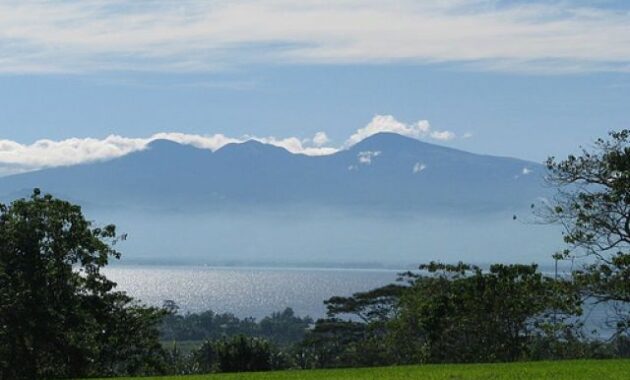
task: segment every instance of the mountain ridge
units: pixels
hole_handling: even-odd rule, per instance
[[[111,160],[47,169],[0,178],[0,196],[6,199],[9,194],[36,187],[54,194],[62,194],[91,204],[160,207],[164,205],[184,210],[223,207],[227,205],[281,205],[301,203],[343,208],[347,207],[378,208],[394,210],[436,210],[453,208],[490,210],[512,208],[528,203],[543,192],[536,178],[542,171],[542,165],[520,159],[482,155],[424,142],[393,133],[377,133],[348,148],[329,155],[317,156],[294,154],[283,148],[253,140],[228,144],[213,152],[208,150],[167,140],[155,140],[144,149]]]

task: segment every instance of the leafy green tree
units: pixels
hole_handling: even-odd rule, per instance
[[[630,331],[630,129],[617,132],[611,132],[608,140],[598,139],[591,150],[583,149],[579,156],[571,155],[559,162],[553,156],[547,160],[548,182],[558,189],[556,197],[540,212],[548,221],[560,223],[565,229],[564,240],[572,247],[561,255],[573,259],[587,256],[584,266],[575,272],[574,276],[582,285],[587,296],[605,302],[619,304],[617,326],[619,335]]]
[[[569,283],[546,277],[537,271],[537,265],[510,265],[494,264],[486,272],[478,267],[464,264],[450,265],[431,263],[420,267],[426,274],[416,274],[412,285],[400,298],[398,315],[390,323],[392,344],[407,362],[465,362],[514,361],[527,356],[529,346],[536,337],[546,332],[546,327],[560,325],[579,312],[580,299]]]
[[[274,312],[269,316],[265,317],[258,323],[259,335],[278,345],[285,347],[302,340],[307,330],[314,321],[309,317],[298,317],[291,308],[287,308],[281,312]]]
[[[248,337],[241,335],[234,337],[218,341],[216,349],[218,358],[219,367],[222,372],[267,371],[272,369],[272,348],[265,339]]]
[[[97,375],[139,374],[159,371],[161,364],[162,350],[159,344],[157,326],[162,315],[161,310],[143,307],[121,292],[114,291],[115,284],[107,279],[100,271],[111,258],[119,258],[120,254],[111,247],[116,241],[115,227],[111,225],[102,228],[94,227],[84,217],[79,206],[45,195],[36,189],[30,199],[20,199],[8,205],[0,205],[0,379],[31,379],[77,377]]]
[[[399,298],[408,287],[400,284],[392,284],[368,291],[356,293],[349,297],[333,297],[326,301],[328,319],[318,320],[313,329],[307,335],[301,346],[301,365],[308,367],[338,367],[384,365],[400,363],[392,353],[386,339],[389,333],[389,321],[396,315]]]
[[[579,314],[581,300],[572,283],[543,276],[534,265],[493,265],[487,270],[461,263],[454,265],[432,263],[420,266],[421,272],[405,272],[399,279],[405,283],[392,284],[366,292],[357,293],[350,297],[334,297],[326,301],[329,318],[319,320],[302,344],[301,367],[334,367],[421,363],[428,362],[465,362],[512,361],[529,357],[534,343],[539,343],[538,354],[553,357],[552,353],[561,350],[577,352],[583,347],[570,347],[566,344],[549,344],[575,337],[570,318]]]
[[[358,353],[366,340],[369,339],[368,326],[366,323],[349,320],[344,320],[337,318],[318,319],[313,330],[309,332],[297,350],[298,357],[297,362],[301,368],[315,368],[348,367],[357,366],[361,365],[363,357],[367,360],[367,356],[359,356]]]
[[[193,355],[197,370],[200,373],[206,373],[217,372],[219,369],[219,361],[217,349],[217,343],[214,341],[206,340],[198,349],[194,351]]]
[[[224,372],[267,371],[273,369],[273,350],[270,344],[264,339],[241,335],[227,338],[216,341],[206,341],[199,350],[195,353],[195,357],[202,372],[212,372],[217,371]]]
[[[327,315],[330,317],[336,317],[344,315],[351,315],[366,323],[376,323],[380,324],[388,321],[394,316],[399,299],[401,295],[408,287],[401,284],[390,284],[385,286],[365,292],[359,292],[354,294],[350,297],[343,297],[335,296],[324,302],[327,307]],[[408,273],[402,275],[408,277]]]

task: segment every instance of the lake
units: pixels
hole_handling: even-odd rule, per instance
[[[389,269],[330,269],[308,268],[261,268],[186,266],[158,266],[130,265],[128,266],[110,266],[104,270],[105,275],[118,284],[118,288],[150,305],[159,306],[167,299],[175,301],[180,307],[182,312],[201,312],[209,309],[218,312],[230,312],[239,317],[251,317],[260,318],[290,306],[300,316],[308,315],[314,318],[323,317],[326,311],[323,301],[335,295],[350,295],[355,292],[364,291],[396,281],[398,271]]]
[[[118,284],[118,288],[149,305],[161,306],[163,301],[168,299],[176,302],[183,313],[195,313],[210,310],[220,313],[229,312],[240,318],[249,317],[260,318],[290,306],[299,316],[310,316],[316,319],[325,316],[326,309],[323,301],[333,296],[346,296],[356,292],[365,291],[394,282],[398,274],[405,270],[383,269],[349,269],[305,268],[261,268],[239,267],[126,265],[116,265],[103,269],[104,274]],[[601,305],[584,307],[585,333],[597,328],[599,336],[609,336],[613,330],[604,323],[612,314],[612,309]]]

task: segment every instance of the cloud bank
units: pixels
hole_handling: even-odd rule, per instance
[[[330,145],[331,141],[325,132],[320,131],[310,138],[289,137],[285,138],[249,136],[229,137],[223,134],[202,135],[173,132],[158,133],[146,138],[133,138],[116,135],[111,135],[102,139],[90,138],[73,138],[57,141],[45,139],[29,144],[22,144],[9,140],[0,140],[0,176],[51,167],[74,165],[84,163],[107,160],[123,156],[130,153],[146,149],[152,141],[164,139],[204,149],[215,151],[230,143],[240,143],[250,140],[255,140],[263,143],[281,147],[294,154],[303,154],[312,156],[333,154],[341,149],[345,149],[374,134],[381,132],[393,132],[419,139],[449,140],[455,137],[455,133],[448,131],[433,131],[428,121],[424,120],[408,124],[399,121],[390,115],[376,115],[365,127],[358,129],[340,148]],[[381,153],[380,152],[364,157],[359,157],[359,162],[369,164],[372,158]]]
[[[133,1],[110,0],[50,2],[16,0],[0,2],[0,73],[68,73],[122,70],[183,72],[215,70],[238,65],[262,62],[276,64],[307,63],[312,64],[414,62],[421,63],[452,62],[486,70],[558,73],[594,71],[630,71],[630,14],[628,6],[607,7],[607,2],[576,2],[559,0],[540,2],[482,0],[370,1],[272,0],[250,1]]]

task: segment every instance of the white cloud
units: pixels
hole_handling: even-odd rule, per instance
[[[467,132],[462,135],[463,140],[464,139],[468,139],[473,137],[473,133],[469,132]]]
[[[230,143],[235,143],[242,142],[244,139],[231,138],[221,134],[216,134],[209,136],[171,132],[172,133],[158,133],[154,135],[149,139],[145,139],[146,143],[154,140],[163,139],[177,142],[181,144],[191,145],[203,149],[209,149],[214,151]]]
[[[414,165],[414,166],[412,170],[413,173],[415,174],[420,172],[426,169],[426,165],[422,163],[418,162]]]
[[[18,166],[25,168],[36,168],[69,165],[118,157],[144,148],[152,139],[128,138],[116,135],[110,135],[104,139],[84,138],[86,139],[73,138],[59,141],[45,140],[39,140],[29,145],[20,144],[9,140],[0,140],[0,164]]]
[[[341,2],[306,0],[295,2],[290,0],[174,2],[128,2],[113,0],[48,2],[15,0],[0,2],[0,44],[2,48],[0,72],[19,73],[83,72],[125,70],[184,72],[214,70],[252,62],[279,63],[354,63],[399,61],[424,63],[453,62],[484,70],[549,72],[630,71],[630,11],[616,8],[560,0],[543,2],[498,2],[494,0],[452,1],[430,0],[420,2],[411,0],[391,1],[367,1],[353,0]]]
[[[315,146],[320,147],[325,145],[331,141],[325,132],[320,131],[315,134],[312,140]]]
[[[373,159],[381,154],[381,152],[379,151],[362,151],[357,154],[358,162],[359,164],[370,165],[371,165]]]
[[[254,140],[284,148],[292,153],[311,155],[322,155],[331,154],[339,150],[333,147],[317,146],[306,146],[297,138],[293,137],[285,138],[245,136],[241,138],[233,138],[220,134],[206,136],[172,132],[155,134],[148,138],[129,138],[116,135],[111,135],[103,139],[87,138],[74,138],[57,141],[47,140],[39,140],[31,144],[22,144],[9,140],[0,140],[0,175],[12,174],[47,167],[64,166],[97,161],[107,160],[145,149],[153,141],[163,139],[214,151],[230,143],[239,143],[249,140]]]
[[[311,156],[329,155],[338,151],[339,149],[331,147],[319,146],[306,146],[303,141],[295,137],[292,137],[280,139],[273,137],[264,137],[260,138],[251,136],[240,140],[241,142],[247,140],[255,140],[263,143],[281,147],[295,154],[303,154]],[[306,140],[307,144],[310,140]]]
[[[0,140],[0,176],[49,167],[64,166],[111,159],[123,156],[132,152],[143,150],[153,141],[163,139],[200,148],[215,151],[230,143],[238,143],[253,140],[283,148],[292,153],[312,156],[329,155],[351,146],[375,133],[384,132],[392,132],[414,138],[429,138],[445,141],[456,137],[452,131],[433,131],[428,121],[423,120],[410,124],[402,123],[390,115],[376,115],[365,127],[358,130],[340,147],[329,146],[330,140],[325,132],[318,132],[311,138],[302,139],[295,137],[279,138],[272,136],[263,137],[247,135],[240,137],[230,137],[223,134],[203,135],[169,132],[158,133],[146,138],[131,138],[118,135],[111,135],[102,139],[90,138],[73,138],[56,141],[44,139],[30,144],[23,144],[9,140]],[[381,151],[363,151],[357,154],[358,164],[370,165],[376,156],[380,155]]]
[[[448,141],[456,138],[456,137],[455,133],[448,131],[434,131],[430,133],[430,137],[434,139],[444,141]]]
[[[359,129],[346,141],[345,146],[348,147],[353,145],[372,135],[383,132],[389,132],[396,133],[401,135],[418,139],[428,137],[434,139],[443,141],[450,140],[456,137],[455,133],[448,131],[439,131],[433,130],[427,120],[420,120],[414,123],[408,124],[398,121],[391,115],[375,115],[369,124],[364,127]]]

